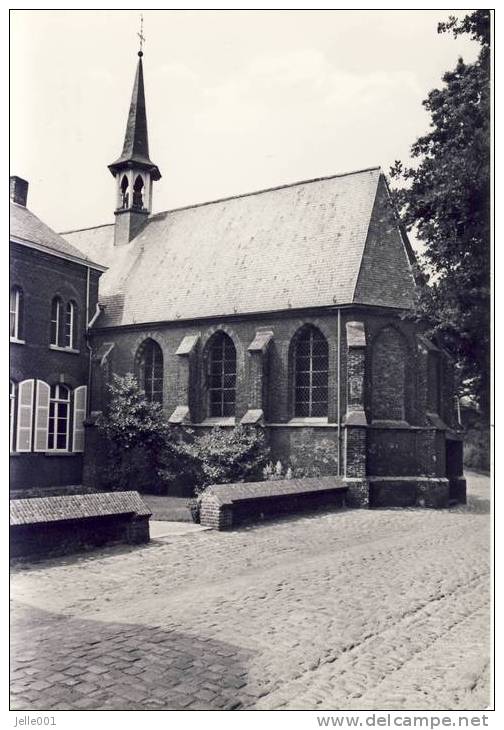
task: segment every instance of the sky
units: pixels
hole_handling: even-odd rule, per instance
[[[459,55],[469,62],[476,58],[479,46],[467,38],[436,33],[437,23],[452,14],[463,17],[467,11],[437,10],[229,11],[144,11],[144,65],[150,156],[161,170],[162,179],[154,185],[153,212],[303,180],[377,166],[387,171],[396,159],[407,161],[413,140],[428,130],[429,118],[421,103],[431,89],[441,85],[443,72],[454,67]],[[114,222],[115,183],[106,166],[120,155],[137,60],[139,11],[11,10],[11,172],[30,181],[28,207],[55,230],[63,231]]]

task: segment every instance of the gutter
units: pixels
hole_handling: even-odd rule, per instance
[[[85,314],[86,330],[85,335],[86,343],[86,347],[88,351],[88,374],[87,391],[86,414],[86,420],[90,411],[91,390],[92,378],[92,361],[93,351],[89,337],[89,331],[92,327],[104,308],[104,307],[97,302],[95,311],[90,321],[89,318],[90,292],[90,273],[91,267],[87,266],[86,289],[86,310]]]
[[[10,235],[10,241],[13,243],[37,250],[47,254],[73,262],[104,273],[109,269],[107,267],[97,264],[87,259],[80,258],[71,254],[61,252],[47,246],[24,239],[14,235]]]

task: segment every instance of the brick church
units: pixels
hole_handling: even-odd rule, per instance
[[[378,167],[309,180],[153,214],[154,184],[162,175],[149,152],[142,58],[140,51],[122,153],[108,168],[115,179],[114,223],[60,234],[87,261],[99,261],[98,313],[87,333],[90,365],[83,480],[99,487],[99,438],[92,418],[103,409],[110,375],[135,372],[148,398],[160,403],[171,424],[189,424],[196,432],[218,425],[230,429],[241,423],[264,430],[274,460],[287,464],[294,454],[323,442],[332,444],[336,472],[348,487],[351,503],[366,506],[407,505],[445,506],[452,500],[465,501],[460,427],[457,421],[453,385],[453,365],[446,353],[422,333],[422,328],[408,316],[415,299],[414,253],[393,209],[384,175]]]

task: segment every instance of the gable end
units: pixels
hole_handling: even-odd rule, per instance
[[[381,174],[378,186],[353,299],[354,303],[409,309],[413,306],[416,287],[411,263],[389,195],[384,177]]]

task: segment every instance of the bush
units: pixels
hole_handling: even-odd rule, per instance
[[[294,475],[293,476],[292,468],[287,466],[286,470],[279,459],[274,465],[270,460],[263,469],[263,479],[266,481],[274,481],[279,480],[292,479]]]
[[[107,442],[107,463],[103,483],[112,490],[137,489],[144,491],[164,492],[173,475],[182,473],[186,462],[185,450],[181,448],[179,435],[164,420],[161,404],[148,402],[132,373],[122,377],[115,375],[108,388],[110,396],[108,406],[97,422],[97,426]]]
[[[191,465],[195,483],[195,493],[200,494],[209,484],[216,484],[238,482],[257,479],[268,460],[269,451],[266,445],[263,432],[252,427],[245,427],[239,426],[231,430],[219,427],[215,427],[210,431],[185,443],[182,448],[186,459]]]
[[[490,472],[490,435],[489,428],[482,426],[467,429],[464,438],[464,466],[468,467],[477,471]]]

